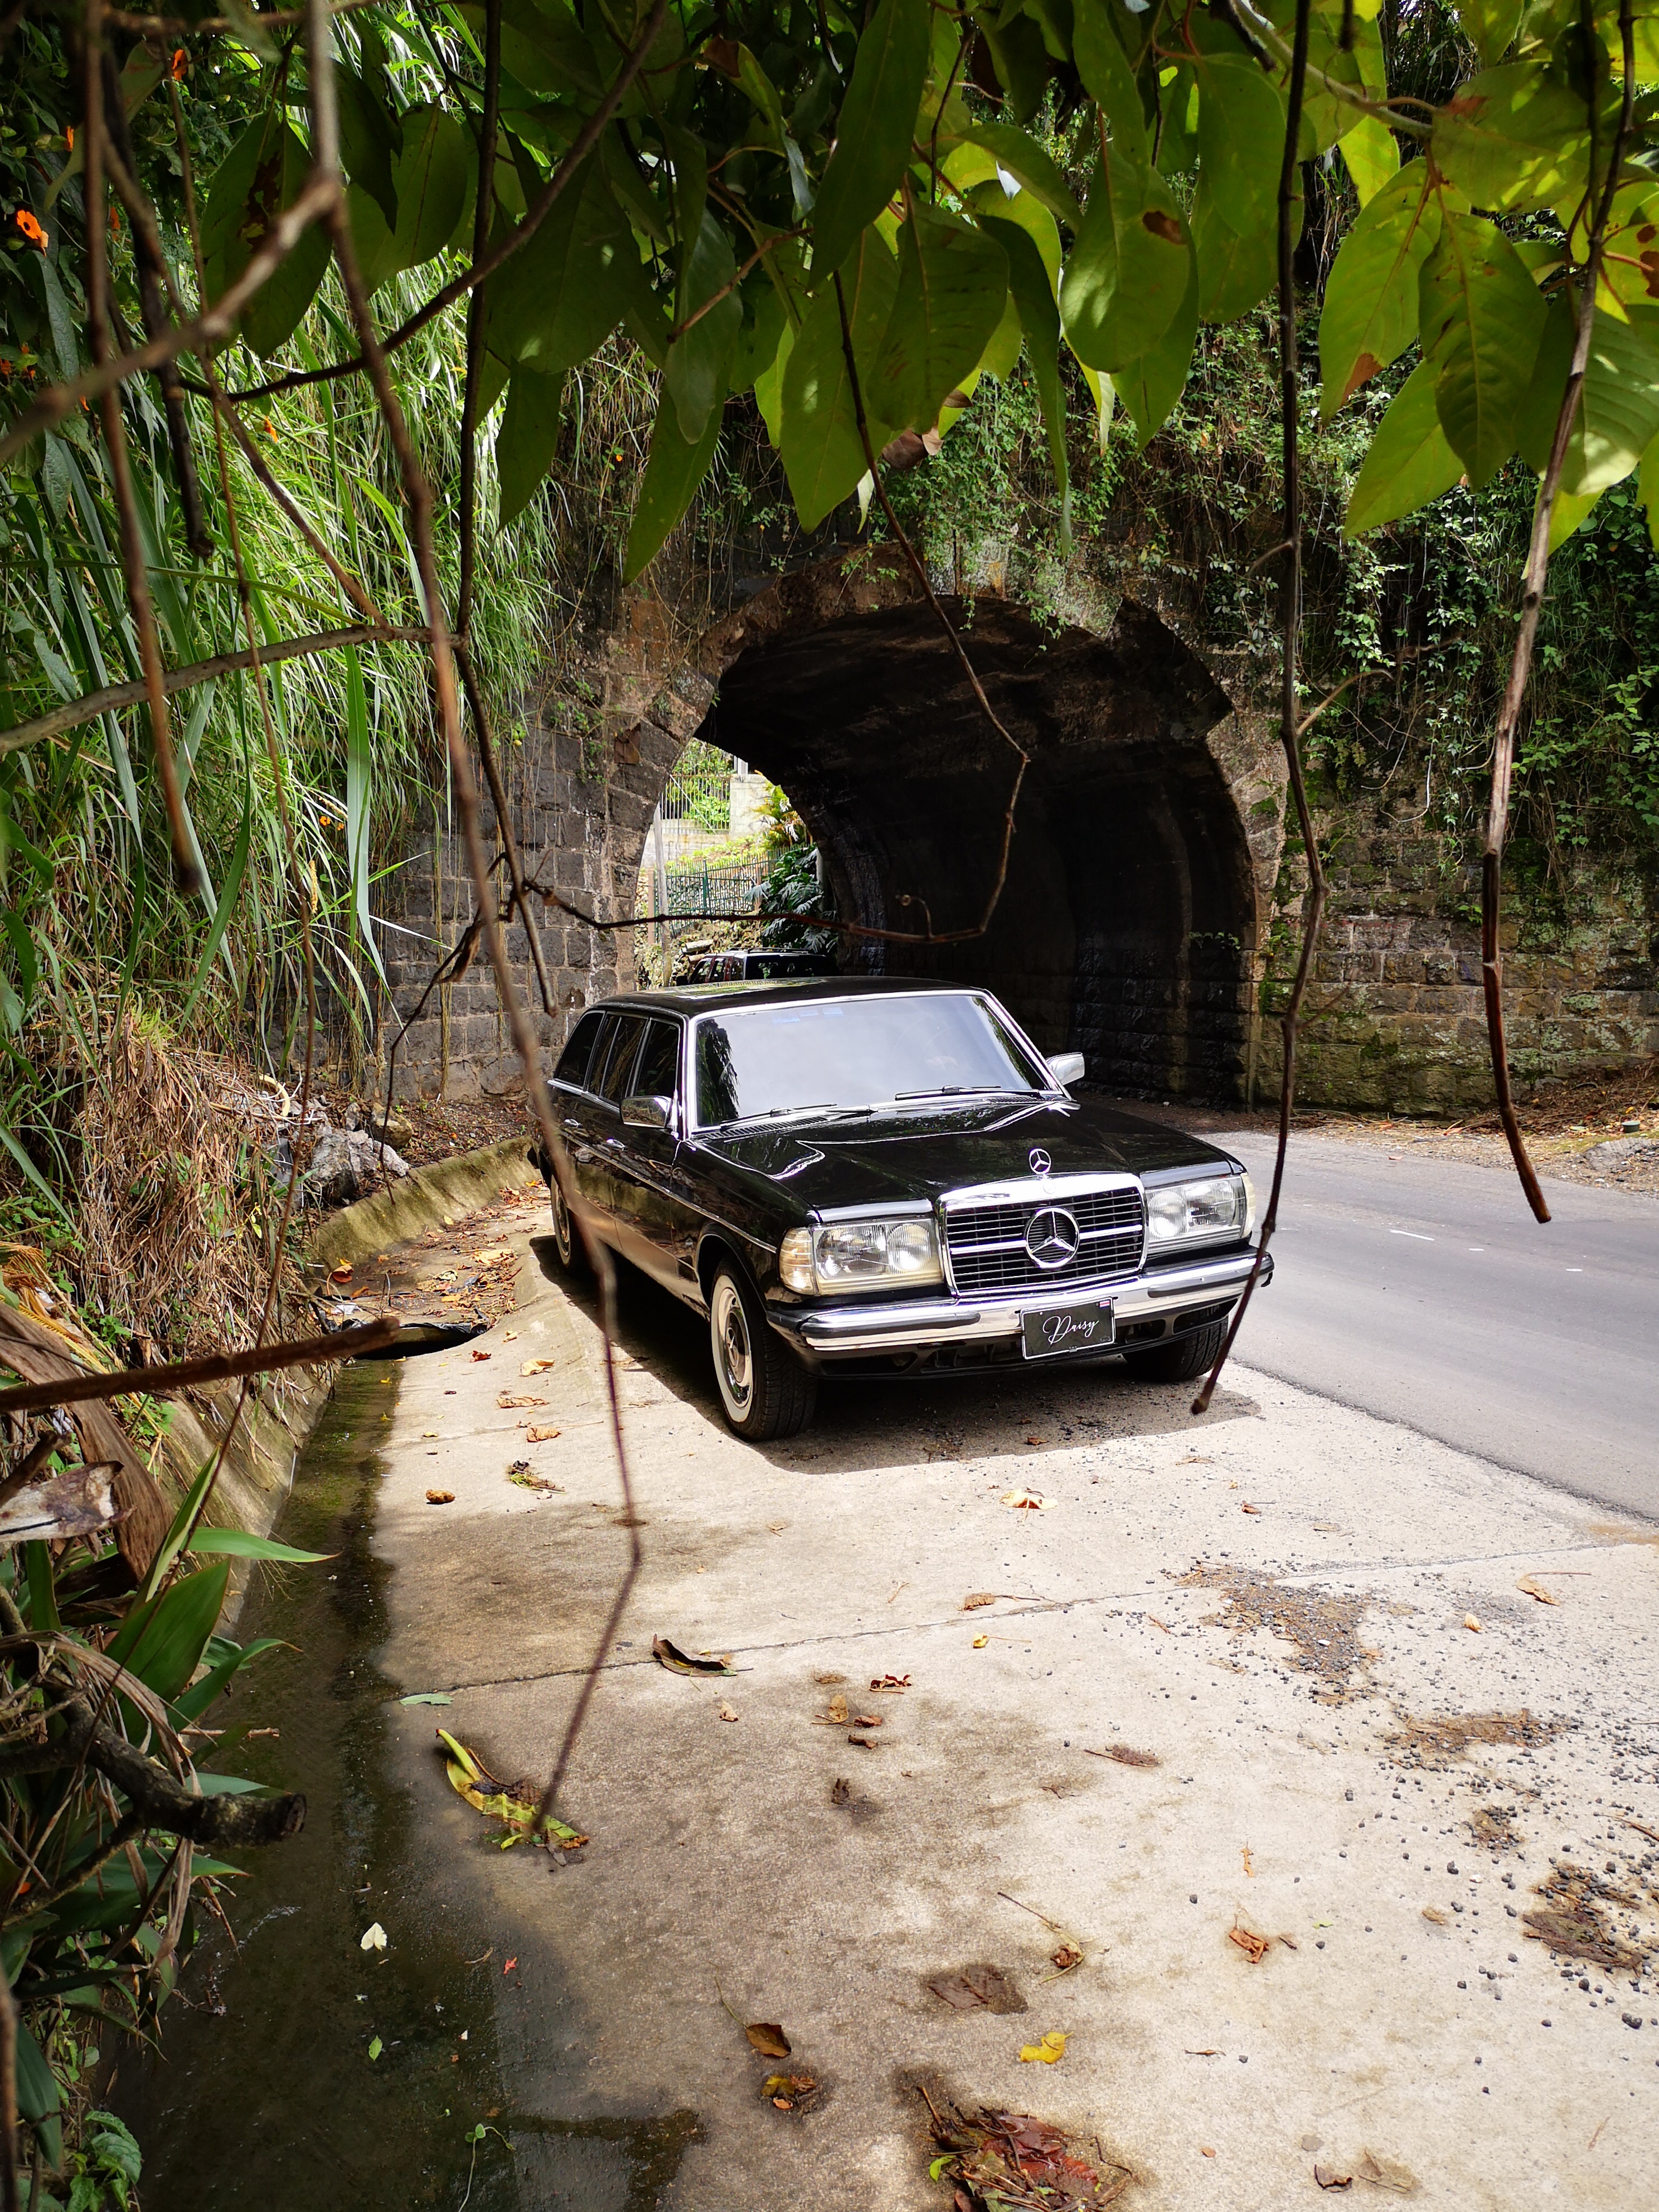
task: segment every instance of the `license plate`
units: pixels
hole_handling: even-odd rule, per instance
[[[1110,1303],[1097,1300],[1022,1315],[1024,1356],[1030,1360],[1109,1348],[1114,1341],[1114,1310]]]

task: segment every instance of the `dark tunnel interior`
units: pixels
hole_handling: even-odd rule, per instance
[[[850,940],[842,961],[847,969],[945,977],[987,985],[1006,1002],[1043,1049],[1084,1052],[1090,1080],[1128,1095],[1235,1100],[1244,1085],[1256,902],[1249,848],[1233,796],[1204,740],[1231,706],[1200,660],[1149,610],[1125,602],[1107,633],[1044,627],[1006,600],[945,601],[998,715],[1030,757],[1018,804],[1005,883],[985,933],[951,945]],[[741,757],[786,791],[820,845],[841,918],[881,929],[953,933],[980,921],[995,883],[1018,756],[989,726],[930,609],[916,602],[762,632],[729,659],[701,737]]]

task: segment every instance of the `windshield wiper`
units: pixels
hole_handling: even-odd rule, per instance
[[[895,1094],[895,1103],[929,1098],[964,1096],[981,1096],[997,1097],[1035,1095],[1028,1090],[1009,1085],[957,1085],[934,1087],[927,1090]]]

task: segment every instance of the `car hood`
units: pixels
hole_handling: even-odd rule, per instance
[[[787,1188],[791,1204],[809,1210],[937,1196],[962,1187],[1030,1179],[1030,1152],[1038,1146],[1048,1153],[1054,1175],[1221,1168],[1230,1156],[1190,1134],[1086,1102],[1057,1101],[1024,1105],[1000,1100],[888,1114],[854,1121],[830,1117],[699,1139],[708,1151],[745,1175]]]

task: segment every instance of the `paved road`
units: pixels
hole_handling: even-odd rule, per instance
[[[1249,1365],[1591,1498],[1659,1517],[1659,1202],[1650,1197],[1549,1181],[1545,1188],[1555,1219],[1534,1224],[1512,1176],[1492,1170],[1310,1137],[1293,1140],[1276,1244],[1279,1275],[1245,1320],[1238,1352]],[[1258,1133],[1219,1137],[1248,1162],[1265,1200],[1273,1146]]]

